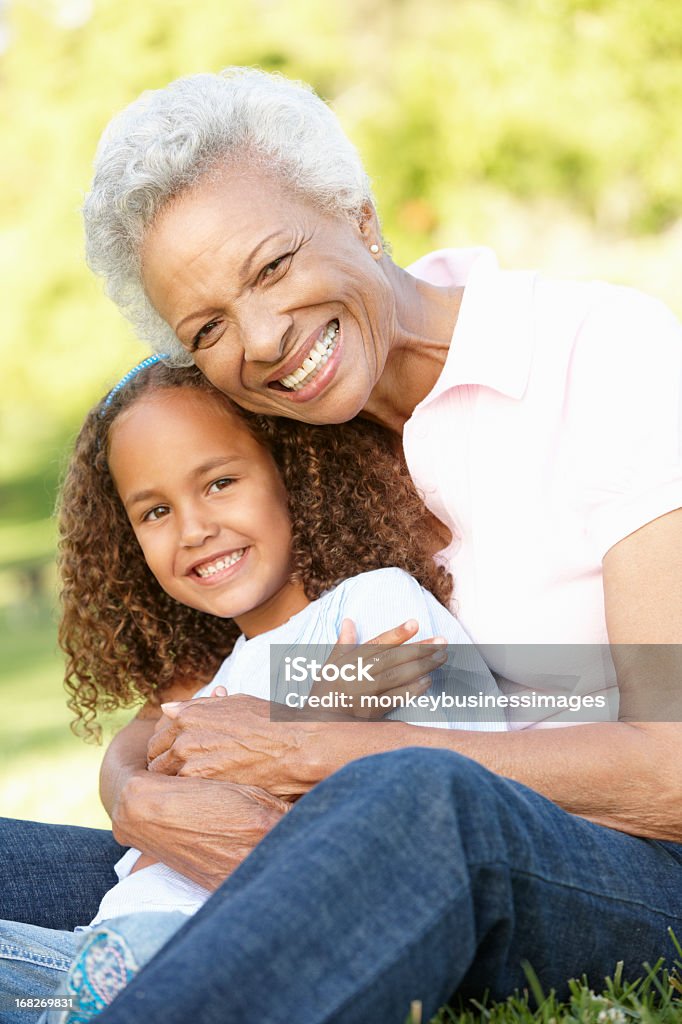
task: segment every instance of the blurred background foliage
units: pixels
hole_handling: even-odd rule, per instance
[[[0,116],[3,144],[0,168],[0,277],[4,286],[0,340],[3,389],[0,417],[0,688],[3,700],[0,813],[85,823],[104,823],[94,792],[99,751],[70,736],[61,683],[61,660],[55,649],[52,507],[64,453],[86,408],[144,352],[83,263],[79,212],[97,140],[110,116],[146,88],[160,87],[176,76],[238,64],[255,65],[308,81],[332,105],[362,154],[375,184],[380,214],[397,263],[405,263],[440,245],[491,244],[506,266],[540,266],[563,275],[604,277],[653,291],[682,314],[682,295],[677,283],[682,245],[682,7],[673,0],[347,0],[341,5],[308,0],[18,0],[0,4]]]

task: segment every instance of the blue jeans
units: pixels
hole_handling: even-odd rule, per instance
[[[666,928],[682,936],[682,846],[639,839],[574,818],[528,788],[497,776],[460,755],[442,751],[409,749],[367,758],[349,765],[304,797],[194,917],[180,929],[99,1018],[103,1024],[122,1024],[141,1019],[147,1024],[238,1024],[245,1020],[305,1024],[364,1024],[368,1021],[403,1024],[411,1000],[422,999],[425,1019],[456,993],[501,998],[526,982],[520,962],[530,960],[544,987],[566,993],[566,979],[585,973],[594,987],[623,959],[626,975],[639,976],[642,962],[675,955]]]
[[[113,866],[126,850],[114,840],[110,832],[72,826],[58,826],[0,818],[0,919],[10,920],[70,931],[94,918],[104,892],[118,882]]]
[[[43,928],[36,925],[0,920],[0,1023],[5,1024],[29,1024],[39,1018],[38,1024],[86,1024],[105,1007],[187,919],[183,913],[149,913],[141,912],[104,922],[95,929],[78,933]],[[20,1005],[27,997],[33,1000],[53,997],[70,997],[70,1001],[54,1002],[63,1009],[28,1009]]]

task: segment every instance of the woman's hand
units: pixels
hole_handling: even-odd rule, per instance
[[[244,786],[204,779],[174,778],[142,772],[131,777],[123,788],[113,814],[114,835],[119,842],[144,849],[149,863],[162,861],[210,890],[217,888],[285,814],[290,805],[255,786]]]
[[[358,733],[354,731],[352,744],[348,722],[323,721],[320,712],[293,712],[286,720],[282,720],[285,710],[278,708],[278,721],[271,720],[271,706],[269,702],[245,695],[234,695],[222,699],[208,698],[164,705],[165,714],[148,747],[148,764],[151,772],[226,780],[255,785],[286,799],[295,798],[350,760],[366,752]],[[402,687],[410,680],[422,679],[426,668],[422,644],[405,646],[403,659],[389,659],[390,652],[383,651],[380,659],[388,658],[388,670],[399,674],[384,676],[384,682]],[[379,635],[368,645],[399,648],[417,632],[417,623],[409,622]],[[352,642],[354,636],[348,625],[340,638],[345,642]],[[396,723],[380,723],[380,729],[392,729]],[[356,723],[355,730],[364,728],[362,724]]]
[[[150,774],[146,769],[146,748],[155,726],[162,717],[159,707],[147,705],[112,740],[103,762],[101,784],[103,800],[111,816],[114,835],[123,844],[132,845],[144,851],[133,870],[138,870],[158,861],[168,864],[210,890],[219,885],[287,811],[290,805],[253,786],[241,786],[204,780],[177,779]],[[196,690],[196,685],[174,685],[171,695],[177,701]],[[217,687],[212,691],[215,696],[226,695],[225,688]]]
[[[239,694],[222,698],[202,698],[169,706],[148,746],[148,768],[152,773],[254,784],[280,797],[291,798],[301,795],[319,780],[315,768],[308,764],[303,748],[306,743],[306,731],[313,732],[320,727],[320,723],[308,721],[303,714],[286,721],[270,721],[270,702],[246,695]]]

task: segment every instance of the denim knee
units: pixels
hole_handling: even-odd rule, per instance
[[[377,812],[397,824],[401,822],[412,832],[422,828],[452,849],[462,845],[465,858],[470,863],[501,863],[516,859],[513,850],[518,842],[521,817],[526,810],[536,816],[556,809],[548,800],[520,784],[497,775],[471,759],[454,751],[414,747],[369,756],[347,765],[332,778],[350,794],[357,790],[374,795]]]
[[[187,916],[179,912],[139,912],[106,921],[92,930],[81,933],[78,939],[78,946],[67,974],[63,977],[54,995],[70,997],[77,1008],[72,1011],[55,1010],[46,1012],[38,1024],[83,1024],[103,1011],[152,957],[188,920]]]
[[[450,750],[416,747],[408,747],[383,753],[371,755],[345,765],[333,778],[355,777],[366,782],[368,778],[377,780],[390,779],[399,787],[407,786],[419,789],[449,785],[457,779],[461,782],[465,791],[469,788],[468,784],[471,779],[489,777],[492,781],[498,778],[486,768],[462,754]]]

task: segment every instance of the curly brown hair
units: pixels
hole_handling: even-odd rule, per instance
[[[148,567],[118,495],[108,464],[108,441],[112,425],[120,413],[150,391],[188,387],[214,394],[244,420],[255,438],[271,452],[286,488],[292,528],[292,579],[300,581],[310,601],[343,580],[366,571],[391,566],[402,568],[446,605],[452,593],[452,577],[432,559],[445,537],[422,503],[407,472],[398,440],[381,426],[359,419],[333,426],[320,426],[244,412],[216,390],[196,368],[171,368],[158,363],[144,370],[91,409],[79,434],[63,484],[59,504],[59,566],[62,580],[59,642],[67,656],[65,684],[70,695],[69,706],[77,715],[71,727],[89,739],[102,737],[95,716],[147,699],[156,703],[174,682],[195,680],[197,688],[209,681],[233,646],[239,631],[234,622],[182,605],[164,592]]]

